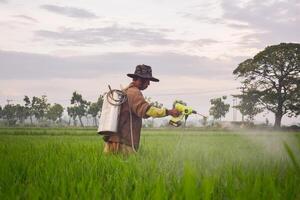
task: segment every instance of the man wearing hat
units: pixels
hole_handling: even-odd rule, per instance
[[[143,64],[143,65],[137,65],[134,74],[126,74],[133,79],[129,85],[124,91],[127,96],[127,101],[121,105],[119,120],[118,125],[118,133],[113,135],[104,136],[105,145],[104,150],[105,153],[118,153],[120,152],[125,154],[135,152],[138,150],[139,146],[140,136],[142,124],[142,118],[155,117],[164,117],[170,115],[176,117],[180,114],[176,109],[169,110],[165,108],[158,108],[151,105],[145,100],[141,91],[146,89],[150,85],[150,81],[157,82],[160,81],[152,76],[152,71],[151,67]]]

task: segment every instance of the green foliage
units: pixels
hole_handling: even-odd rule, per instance
[[[71,100],[71,107],[68,107],[67,109],[69,116],[73,118],[75,122],[77,116],[79,120],[82,127],[84,126],[82,122],[82,117],[87,115],[88,109],[88,107],[90,104],[91,103],[83,99],[82,95],[78,93],[76,92],[77,91],[73,92]]]
[[[185,132],[183,138],[181,131],[159,131],[143,132],[142,136],[145,141],[142,145],[139,153],[129,156],[102,154],[103,142],[100,136],[95,135],[96,130],[72,129],[16,129],[8,128],[0,130],[0,199],[119,199],[246,199],[299,199],[300,179],[295,170],[295,165],[289,162],[290,158],[281,142],[284,137],[290,149],[295,148],[294,139],[299,137],[299,133],[286,134],[282,132],[274,133],[241,134],[233,132]],[[293,158],[299,160],[299,154],[294,153]],[[28,136],[30,132],[35,133]]]
[[[26,107],[19,104],[18,103],[15,107],[16,111],[16,117],[19,121],[22,125],[23,124],[25,120],[29,115],[28,109]]]
[[[6,121],[9,126],[14,126],[19,120],[19,123],[23,123],[26,118],[27,118],[28,114],[27,109],[19,104],[16,105],[12,104],[7,104],[3,109],[3,111],[1,107],[1,117]]]
[[[3,119],[7,122],[9,126],[12,126],[16,124],[17,120],[17,115],[16,106],[15,106],[12,104],[9,104],[5,105],[2,111],[2,115]]]
[[[248,87],[250,88],[245,87],[243,90],[242,94],[238,95],[233,95],[233,97],[236,97],[240,99],[240,100],[239,104],[234,107],[237,108],[243,116],[247,116],[249,121],[253,121],[254,120],[254,116],[262,112],[263,110],[264,109],[260,107],[260,99],[259,101],[260,96],[260,92],[259,92],[254,88]]]
[[[25,101],[25,107],[27,111],[31,121],[31,125],[32,123],[32,117],[34,116],[38,121],[43,120],[45,116],[48,111],[50,105],[51,104],[47,103],[47,97],[46,95],[42,95],[42,97],[39,97],[33,96],[31,101],[28,96],[25,96],[23,100]]]
[[[30,100],[30,99],[29,97],[25,95],[24,99],[23,99],[25,103],[25,108],[27,109],[28,115],[30,118],[31,124],[33,124],[33,120],[32,117],[34,116],[34,112],[33,108],[34,102]]]
[[[75,127],[77,125],[76,122],[76,118],[77,116],[75,107],[67,107],[67,112],[70,117],[71,119],[72,117]]]
[[[210,100],[212,106],[211,107],[209,111],[209,114],[215,118],[213,119],[221,119],[221,117],[225,117],[226,114],[229,110],[230,105],[229,104],[225,104],[224,99],[225,101],[227,97],[225,96],[222,97],[213,99]]]
[[[35,97],[34,95],[32,102],[34,102],[33,105],[33,109],[35,118],[38,120],[43,119],[47,112],[49,108],[50,104],[48,102],[47,104],[47,99],[46,95],[42,95],[42,97]]]
[[[97,117],[99,113],[101,113],[102,106],[103,104],[103,100],[104,96],[102,95],[101,94],[98,98],[97,102],[91,103],[88,109],[88,114],[89,114],[93,117],[94,121],[94,124],[96,127],[97,123]]]
[[[48,111],[46,115],[46,118],[55,122],[59,120],[61,120],[61,119],[64,109],[60,104],[56,104],[56,103],[52,106],[50,106]]]
[[[63,125],[62,117],[64,109],[62,105],[56,103],[53,105],[47,102],[47,96],[45,95],[38,97],[34,96],[30,99],[29,97],[25,95],[23,101],[24,101],[24,105],[19,104],[15,105],[12,104],[6,107],[5,110],[0,105],[0,119],[3,119],[1,124],[13,126],[18,124],[27,125],[25,120],[29,118],[32,126],[34,122],[39,126],[47,126],[51,125],[48,120],[55,122],[59,121]],[[94,125],[97,125],[97,118],[99,111],[101,112],[103,101],[103,97],[104,96],[100,95],[97,101],[91,105],[91,103],[83,99],[81,95],[74,91],[71,101],[71,106],[67,108],[68,115],[73,119],[75,126],[77,117],[83,127],[82,117],[88,117],[88,114],[94,118]]]
[[[294,146],[289,145],[285,140],[284,145],[285,149],[288,154],[289,157],[292,162],[293,166],[294,166],[296,171],[297,171],[298,175],[300,175],[300,163],[299,156],[297,158],[297,154],[299,155],[300,151],[300,137],[295,137],[297,138],[293,138],[297,141],[297,147],[293,149],[297,149],[293,151],[292,147]]]
[[[292,43],[282,43],[280,44],[267,47],[256,55],[252,59],[248,59],[241,63],[239,65],[233,72],[238,78],[241,78],[243,83],[248,87],[256,88],[260,95],[259,101],[264,108],[274,113],[275,115],[275,121],[274,126],[280,128],[282,116],[286,114],[291,116],[300,114],[300,81],[299,83],[300,76],[300,44]]]

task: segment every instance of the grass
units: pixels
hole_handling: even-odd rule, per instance
[[[103,144],[101,137],[95,134],[95,130],[91,129],[0,129],[0,199],[300,199],[299,153],[300,149],[300,133],[269,132],[265,133],[209,132],[185,131],[181,129],[173,130],[142,131],[141,146],[138,154],[126,157],[119,155],[108,156],[102,154]]]

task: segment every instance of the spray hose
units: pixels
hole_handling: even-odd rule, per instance
[[[109,91],[106,96],[107,100],[110,104],[115,106],[119,106],[125,102],[127,101],[127,97],[126,93],[120,90],[112,89],[111,89],[110,85],[108,85],[109,89]],[[116,93],[118,97],[119,98],[114,98],[114,93]]]

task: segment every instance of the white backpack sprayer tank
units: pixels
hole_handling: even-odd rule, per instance
[[[101,114],[100,116],[98,130],[97,132],[102,135],[109,135],[115,133],[117,133],[118,129],[118,124],[121,105],[123,103],[127,100],[126,94],[124,94],[124,92],[120,90],[112,90],[109,85],[109,92],[107,92],[104,96],[104,97]]]

